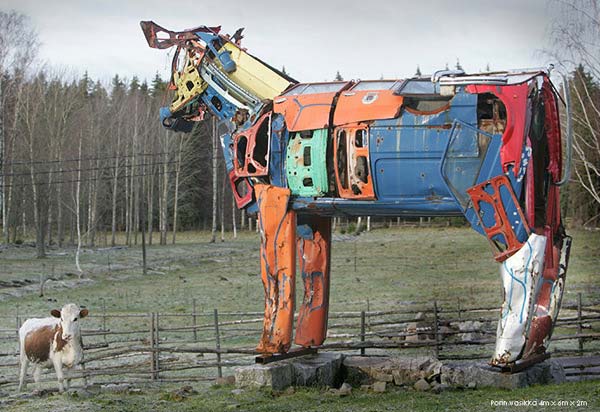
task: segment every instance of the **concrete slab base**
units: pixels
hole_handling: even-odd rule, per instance
[[[336,387],[345,382],[355,387],[366,386],[370,387],[379,382],[397,386],[410,387],[420,390],[433,390],[437,388],[462,388],[493,387],[511,389],[537,384],[558,384],[566,381],[565,371],[558,362],[550,360],[534,365],[524,371],[517,373],[503,373],[481,361],[442,362],[430,357],[346,356],[339,353],[324,352],[314,355],[309,355],[267,364],[255,364],[236,369],[235,382],[238,387],[268,388],[281,391],[290,386],[299,386]]]
[[[282,390],[290,386],[338,386],[342,383],[340,373],[343,355],[338,353],[328,352],[324,352],[314,355],[309,355],[262,365],[256,364],[237,368],[235,372],[236,385],[240,387],[269,388],[275,390]]]
[[[516,373],[499,372],[498,368],[493,368],[485,363],[481,362],[465,362],[465,361],[443,364],[441,371],[441,383],[446,384],[452,387],[471,388],[478,387],[493,387],[509,389],[521,388],[535,384],[558,384],[566,382],[566,375],[561,365],[555,361],[548,360],[532,366],[523,371]]]

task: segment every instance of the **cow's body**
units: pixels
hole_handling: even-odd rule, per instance
[[[78,319],[87,315],[87,310],[80,310],[77,305],[68,304],[60,311],[52,311],[53,317],[27,319],[19,330],[20,350],[20,372],[19,391],[26,386],[26,376],[29,363],[33,363],[33,373],[34,381],[38,384],[42,368],[54,367],[57,377],[60,391],[68,390],[69,382],[68,378],[65,386],[63,368],[72,368],[80,363],[83,358],[83,351],[79,326],[72,326]]]

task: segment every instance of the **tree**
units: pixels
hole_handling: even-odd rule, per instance
[[[455,68],[456,66],[456,70],[461,70],[465,71],[464,70],[460,63],[459,58],[457,58]]]
[[[600,88],[598,82],[600,78],[600,0],[573,0],[569,2],[556,1],[556,12],[558,17],[552,23],[552,34],[554,47],[549,52],[563,69],[572,73],[571,92],[573,104],[573,139],[574,159],[573,176],[577,184],[575,188],[569,188],[569,192],[583,191],[571,206],[580,210],[583,205],[588,209],[581,215],[581,223],[600,222]]]
[[[417,65],[416,71],[414,77],[421,77],[422,75],[421,70],[419,65]]]
[[[338,81],[343,81],[344,79],[341,75],[339,71],[339,70],[336,72],[335,79],[333,80]]]
[[[11,208],[11,200],[13,196],[13,188],[10,184],[11,180],[9,176],[14,170],[11,164],[7,171],[5,163],[13,147],[19,116],[20,99],[25,76],[36,57],[39,44],[37,33],[32,27],[28,18],[24,15],[14,11],[8,12],[0,11],[0,211],[4,242],[8,243]],[[5,123],[4,119],[13,119],[9,125]]]

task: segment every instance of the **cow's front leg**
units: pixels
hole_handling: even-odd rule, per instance
[[[545,236],[531,234],[526,242],[519,251],[501,263],[501,274],[504,290],[504,301],[499,322],[498,321],[496,348],[491,363],[500,366],[513,362],[521,358],[534,314],[533,311],[536,292],[539,288],[544,262],[544,254],[547,240]]]
[[[64,382],[64,376],[63,369],[62,360],[60,356],[57,356],[53,357],[52,361],[55,371],[57,377],[58,385],[59,392],[63,393],[65,391]]]
[[[304,297],[299,312],[295,340],[296,344],[306,347],[321,345],[326,338],[329,301],[330,269],[331,225],[331,217],[303,216],[298,216],[297,239],[297,251],[299,258],[301,274],[304,286]]]
[[[295,245],[296,217],[294,212],[288,209],[290,190],[270,185],[256,184],[255,190],[259,211],[259,227],[261,238],[260,258],[261,256],[261,275],[265,291],[265,312],[262,336],[256,350],[262,353],[284,353],[288,351],[291,345],[294,310],[295,282]]]

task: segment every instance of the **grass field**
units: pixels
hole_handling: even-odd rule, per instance
[[[13,327],[16,311],[23,317],[44,316],[53,308],[70,301],[87,306],[93,314],[104,304],[108,312],[190,312],[192,299],[196,300],[199,310],[242,311],[263,311],[263,292],[259,274],[258,235],[244,231],[234,241],[229,234],[225,242],[209,243],[208,233],[181,233],[177,245],[148,247],[149,275],[141,275],[141,247],[85,250],[82,256],[84,280],[79,282],[75,273],[73,249],[53,250],[47,259],[35,260],[35,249],[28,247],[2,249],[0,253],[0,281],[29,279],[32,283],[26,288],[0,288],[0,327]],[[467,228],[433,227],[427,228],[378,229],[358,236],[336,235],[333,246],[332,263],[331,310],[336,311],[365,309],[368,301],[371,309],[398,307],[411,302],[463,300],[469,304],[500,305],[502,296],[498,269],[486,240]],[[587,410],[598,405],[599,394],[597,382],[547,387],[535,387],[513,392],[486,390],[426,394],[397,390],[380,395],[357,391],[348,398],[338,398],[319,390],[299,390],[291,396],[252,391],[233,397],[229,388],[212,389],[198,385],[199,393],[182,402],[173,402],[168,395],[169,386],[144,390],[143,395],[103,394],[87,400],[59,396],[22,401],[8,410],[181,410],[357,410],[398,410],[400,404],[407,410],[465,410],[490,409],[490,400],[530,399],[555,400],[584,400],[588,402]],[[600,232],[571,231],[574,239],[565,297],[565,302],[574,302],[578,292],[583,292],[586,299],[600,301]],[[44,297],[39,297],[37,282],[40,275],[52,276],[57,280],[48,283]]]

